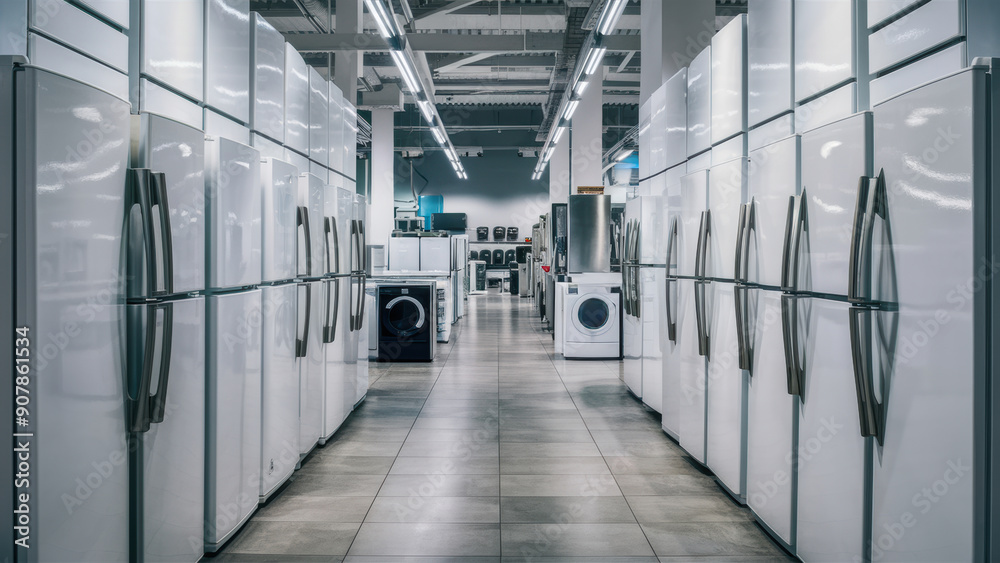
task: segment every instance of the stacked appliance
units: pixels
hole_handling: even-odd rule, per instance
[[[468,235],[454,235],[450,237],[451,243],[451,252],[450,267],[452,282],[453,321],[457,321],[465,315],[465,303],[468,290],[468,249],[469,239]]]
[[[264,157],[260,166],[261,188],[262,279],[261,286],[262,314],[261,417],[260,500],[265,501],[290,477],[299,461],[299,430],[300,374],[302,370],[304,347],[296,344],[304,341],[308,324],[306,307],[308,285],[296,283],[298,192],[299,173],[295,167],[281,160]]]
[[[404,361],[433,361],[437,336],[437,288],[435,283],[423,283],[415,281],[401,284],[393,283],[380,283],[377,288],[378,346],[378,360],[395,362]]]
[[[324,222],[324,198],[327,190],[325,182],[312,174],[300,174],[298,187],[297,238],[298,279],[304,284],[305,300],[303,312],[304,338],[296,343],[302,360],[299,380],[300,384],[299,450],[302,458],[310,453],[318,443],[323,432],[323,414],[326,382],[323,337],[324,320],[319,313],[324,307],[325,290],[329,281],[325,279]]]
[[[423,239],[416,237],[400,237],[390,237],[388,243],[388,268],[394,271],[416,271],[420,270],[420,246]]]
[[[231,537],[257,508],[260,484],[257,473],[261,458],[261,365],[262,359],[261,290],[256,287],[261,281],[261,209],[260,158],[257,150],[225,138],[205,137],[205,214],[207,302],[206,407],[206,515],[205,546],[207,552],[214,552]]]
[[[344,399],[349,401],[351,409],[363,400],[367,393],[368,385],[368,329],[366,313],[367,300],[366,295],[366,236],[365,231],[367,204],[365,197],[351,190],[354,186],[354,182],[349,182],[348,190],[353,196],[350,231],[351,251],[351,281],[350,285],[351,307],[349,328],[352,333],[346,342],[348,348],[347,357],[354,359],[354,371],[348,365],[348,372],[345,376],[353,383],[346,386],[349,392]]]
[[[344,246],[350,239],[341,237],[344,233],[343,225],[352,214],[352,209],[346,205],[348,198],[343,197],[339,176],[331,175],[331,183],[324,186],[323,213],[323,260],[321,268],[324,272],[322,308],[322,329],[321,340],[323,348],[324,372],[323,426],[319,442],[324,445],[344,421],[349,413],[346,409],[345,402],[346,377],[348,372],[344,342],[350,333],[345,323],[347,307],[346,303],[350,273],[350,258],[348,249]]]

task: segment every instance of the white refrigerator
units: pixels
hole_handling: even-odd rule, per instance
[[[260,499],[264,502],[291,476],[299,460],[299,381],[302,359],[296,342],[304,339],[306,314],[299,312],[304,306],[308,285],[296,283],[298,170],[287,162],[265,157],[261,162],[261,198],[262,276],[261,289],[262,313],[261,416]]]
[[[347,344],[353,347],[357,360],[355,366],[352,408],[364,399],[368,390],[368,343],[369,337],[367,313],[369,301],[366,297],[367,276],[366,227],[367,203],[365,196],[355,193],[353,204],[351,269],[352,325],[355,339]],[[354,182],[348,182],[349,188],[354,188]]]
[[[625,383],[633,394],[659,413],[660,408],[662,371],[659,362],[660,358],[659,343],[644,335],[647,330],[658,333],[658,308],[652,305],[660,293],[657,288],[665,285],[666,272],[665,263],[666,248],[663,222],[664,200],[662,196],[641,196],[626,202],[625,219],[625,247],[622,266],[623,286],[623,332],[622,337]]]
[[[299,311],[304,317],[304,336],[296,344],[303,360],[300,366],[299,450],[303,458],[313,450],[318,443],[323,432],[323,411],[325,399],[325,361],[322,340],[323,319],[320,313],[323,309],[325,263],[324,240],[324,197],[326,190],[326,182],[311,174],[301,174],[299,178],[297,223],[299,231],[298,242],[298,278],[305,286],[305,304]]]
[[[90,85],[26,65],[24,58],[2,57],[0,96],[6,110],[0,113],[0,167],[7,172],[0,177],[0,192],[7,203],[0,208],[0,232],[7,234],[0,248],[0,290],[6,296],[0,308],[5,345],[0,355],[7,366],[19,366],[11,374],[2,392],[6,405],[14,405],[14,383],[27,389],[31,396],[29,424],[14,431],[32,436],[7,436],[11,448],[30,443],[33,471],[30,490],[13,481],[14,471],[10,471],[9,493],[30,494],[31,530],[7,532],[16,539],[30,536],[28,541],[39,560],[128,562],[129,558],[129,476],[134,457],[127,454],[129,432],[149,427],[148,400],[127,402],[126,356],[124,288],[120,284],[121,249],[129,156],[129,103]],[[83,146],[91,149],[66,168],[67,146]],[[28,347],[32,363],[18,362],[19,350]],[[100,479],[98,489],[85,484],[90,474]],[[105,117],[99,125],[89,118],[96,113]],[[71,511],[60,497],[61,490],[68,495]],[[15,332],[15,327],[28,327],[28,332]],[[13,417],[13,406],[4,409]],[[14,161],[15,145],[20,158]]]
[[[341,205],[342,180],[340,176],[331,173],[331,183],[326,185],[324,191],[323,243],[324,259],[323,265],[324,275],[323,285],[322,340],[325,369],[323,413],[323,428],[319,442],[324,445],[344,421],[349,412],[345,408],[345,379],[349,372],[345,356],[344,343],[349,333],[342,319],[349,316],[342,297],[349,292],[350,274],[349,237],[342,237],[343,231],[342,224],[350,222],[350,211]]]
[[[150,394],[150,431],[134,434],[143,445],[132,452],[133,519],[141,531],[135,534],[134,557],[146,561],[198,561],[204,550],[191,538],[205,537],[204,515],[207,505],[204,486],[207,477],[206,392],[206,324],[207,320],[206,277],[205,143],[203,131],[147,112],[132,116],[131,168],[149,170],[148,181],[137,180],[137,185],[145,184],[146,204],[132,204],[129,211],[127,277],[128,292],[129,380],[139,385],[135,398]],[[139,198],[144,190],[140,187],[132,194]]]
[[[206,407],[206,525],[205,534],[206,552],[216,552],[256,510],[259,495],[261,448],[261,388],[262,338],[261,267],[261,210],[260,155],[255,149],[222,137],[205,137],[205,203],[207,304]]]

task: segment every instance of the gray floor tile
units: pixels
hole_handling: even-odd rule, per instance
[[[237,536],[225,547],[225,553],[231,557],[235,554],[310,555],[345,556],[354,540],[360,525],[356,523],[294,522],[284,522],[251,520]]]
[[[345,475],[349,474],[370,475],[384,474],[388,473],[396,458],[392,456],[357,456],[337,455],[321,449],[303,464],[298,474],[302,475],[318,473],[333,475]]]
[[[658,556],[715,556],[719,555],[762,556],[781,556],[785,554],[753,523],[664,523],[642,524],[643,529]]]
[[[404,496],[427,497],[450,496],[499,496],[500,479],[499,475],[474,475],[446,474],[443,467],[442,472],[423,475],[389,474],[378,494],[386,496]]]
[[[520,457],[506,456],[500,460],[500,473],[507,475],[534,475],[557,474],[567,475],[572,474],[606,474],[611,473],[604,458],[596,456],[566,457]]]
[[[500,429],[500,441],[505,442],[518,442],[533,443],[541,442],[594,443],[593,439],[587,430],[520,429],[516,430]]]
[[[555,497],[551,496],[533,497],[511,497],[505,496],[500,499],[502,522],[507,523],[635,523],[636,519],[625,499],[619,496]]]
[[[503,457],[531,457],[554,456],[562,457],[571,456],[601,456],[600,451],[594,443],[514,443],[500,443],[500,450]]]
[[[400,523],[409,522],[464,523],[500,523],[500,499],[494,496],[484,497],[425,497],[415,496],[403,497],[381,496],[372,505],[365,522]]]
[[[465,474],[494,475],[500,473],[500,462],[498,457],[484,456],[475,456],[467,458],[427,457],[398,457],[388,473],[393,474],[417,474],[421,475],[438,473],[451,474]]]
[[[274,498],[265,506],[260,508],[253,518],[260,521],[337,522],[342,523],[363,522],[373,501],[374,497],[355,497],[351,496],[331,497],[315,495],[299,495],[283,494]]]
[[[592,496],[621,496],[622,494],[613,476],[609,474],[602,475],[501,475],[500,479],[501,495],[506,496],[565,496],[586,498]]]
[[[385,475],[340,475],[318,474],[295,474],[291,482],[283,492],[284,495],[310,496],[323,496],[327,497],[346,496],[374,497],[385,479]]]
[[[647,496],[710,495],[724,494],[715,482],[710,478],[705,476],[683,475],[616,475],[616,481],[625,496],[636,496],[643,495]]]
[[[637,520],[641,523],[680,522],[744,522],[752,520],[752,515],[745,507],[741,507],[731,501],[716,494],[711,496],[633,496],[626,498]]]
[[[404,443],[399,453],[400,456],[437,457],[452,457],[466,459],[473,457],[495,457],[499,455],[498,441],[471,441],[443,442],[408,442]]]
[[[500,524],[479,524],[423,523],[419,525],[392,523],[365,523],[361,527],[350,550],[349,555],[410,555],[433,556],[495,556],[500,554]]]
[[[405,556],[401,557],[393,556],[348,556],[342,563],[501,563],[502,558],[498,557],[470,557],[466,556],[454,557],[419,557]]]
[[[655,555],[638,524],[571,524],[549,523],[547,524],[502,524],[501,529],[503,540],[503,555],[525,557],[558,556],[586,556],[593,557],[616,556],[650,556]]]

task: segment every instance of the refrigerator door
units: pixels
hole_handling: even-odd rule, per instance
[[[344,396],[345,384],[344,379],[347,372],[347,366],[345,362],[343,342],[349,331],[343,329],[341,318],[347,315],[347,309],[342,307],[342,294],[347,292],[348,277],[338,277],[322,281],[323,301],[323,329],[322,333],[324,368],[325,375],[324,380],[323,424],[321,435],[323,444],[340,427],[346,417]]]
[[[848,291],[849,260],[859,177],[872,175],[869,157],[872,130],[871,113],[861,113],[805,133],[801,138],[802,158],[801,170],[808,227],[808,252],[799,258],[805,262],[806,273],[799,278],[799,290],[829,295],[846,296]]]
[[[656,174],[666,169],[665,141],[666,127],[666,91],[662,85],[652,93],[649,99],[650,109],[650,128],[648,138],[650,144],[649,163],[649,175]]]
[[[848,304],[820,299],[799,298],[800,330],[799,341],[803,343],[804,377],[798,421],[798,433],[796,554],[806,561],[835,563],[863,559],[866,469],[865,465],[866,438],[861,437],[858,421],[855,383],[848,374],[852,373]]]
[[[747,277],[745,281],[768,287],[779,287],[782,283],[783,256],[786,249],[786,226],[789,210],[789,198],[799,194],[800,154],[800,137],[791,136],[750,153],[750,170],[748,200],[750,204],[748,211],[754,215],[750,220],[753,228],[749,233],[743,232],[747,236],[741,260],[746,260]]]
[[[309,153],[309,131],[310,115],[309,111],[310,97],[308,66],[295,48],[286,42],[284,60],[284,145],[304,155]],[[300,172],[306,172],[300,166]]]
[[[687,79],[687,156],[694,156],[711,148],[711,131],[712,119],[711,96],[712,90],[711,79],[712,63],[711,46],[707,46],[699,55],[694,58],[688,68]]]
[[[296,275],[296,251],[297,235],[296,220],[299,184],[299,174],[295,167],[281,160],[267,158],[262,161],[260,174],[262,198],[261,230],[262,234],[262,281],[269,282],[294,279]]]
[[[681,346],[684,340],[696,336],[692,331],[681,331],[678,322],[682,300],[692,298],[682,294],[682,288],[686,287],[681,280],[668,277],[665,281],[664,297],[660,311],[661,319],[660,328],[663,342],[662,375],[661,425],[663,430],[677,441],[680,437],[682,394],[681,379]]]
[[[427,237],[425,238],[416,238],[419,242],[419,269],[425,271],[438,271],[451,272],[451,243],[448,237]]]
[[[253,51],[251,65],[251,76],[253,91],[251,125],[252,129],[280,143],[284,141],[285,51],[285,42],[281,34],[258,13],[253,11],[252,31]]]
[[[352,275],[349,279],[350,290],[345,293],[347,300],[346,316],[348,320],[349,330],[347,336],[343,341],[344,347],[344,357],[346,366],[344,378],[344,391],[345,413],[352,412],[356,403],[355,399],[358,395],[358,381],[356,374],[358,370],[359,352],[359,339],[358,314],[357,316],[359,294],[363,293],[361,276]],[[367,349],[364,354],[367,358]]]
[[[645,178],[651,175],[652,164],[651,160],[652,148],[651,138],[652,136],[651,117],[652,113],[652,104],[651,99],[640,105],[638,119],[639,126],[638,135],[639,152],[638,156],[639,164],[639,177]]]
[[[254,148],[224,138],[208,138],[205,145],[206,179],[205,213],[207,217],[208,259],[208,288],[236,288],[259,284],[261,279],[261,206],[260,155]]]
[[[340,256],[340,262],[338,273],[349,274],[352,270],[353,241],[352,234],[354,193],[342,186],[337,189],[336,200],[340,245],[341,249]]]
[[[642,331],[641,386],[643,403],[657,412],[662,412],[663,381],[662,376],[663,349],[667,334],[663,330],[663,317],[660,311],[666,289],[666,269],[661,267],[644,267],[639,269],[639,277],[642,318]]]
[[[326,257],[325,252],[324,215],[324,202],[325,182],[312,174],[301,174],[299,178],[299,206],[305,210],[307,220],[303,225],[303,230],[308,229],[308,237],[299,236],[300,247],[299,256],[304,266],[299,268],[301,273],[307,277],[315,278],[324,275]]]
[[[793,0],[750,0],[748,7],[747,38],[748,78],[748,122],[752,127],[793,109],[792,67],[793,21]]]
[[[956,0],[935,0],[916,9],[886,27],[882,28],[868,36],[869,68],[872,74],[880,73],[888,68],[915,58],[925,52],[963,36],[965,32],[963,2]]]
[[[709,177],[708,200],[709,213],[706,217],[707,250],[704,259],[703,275],[708,278],[726,280],[733,280],[735,275],[736,242],[738,237],[740,209],[747,182],[748,158],[738,158],[712,167]]]
[[[389,242],[388,266],[390,270],[397,271],[418,271],[420,264],[420,239],[416,237],[390,237]]]
[[[206,467],[205,546],[207,552],[214,552],[237,531],[256,509],[259,499],[261,447],[261,366],[262,359],[261,290],[208,296],[207,366]]]
[[[163,327],[164,316],[158,315],[157,332],[169,328],[170,340],[169,373],[159,380],[154,376],[149,395],[162,397],[165,402],[162,421],[151,424],[149,432],[141,434],[143,445],[142,505],[143,561],[169,563],[184,561],[196,562],[204,555],[204,547],[200,541],[192,542],[191,538],[200,538],[204,532],[205,434],[205,299],[201,297],[174,301],[167,304],[171,311],[172,327]],[[129,308],[147,309],[146,305],[129,305]]]
[[[781,293],[775,291],[751,288],[747,292],[754,314],[749,320],[749,339],[752,343],[752,371],[747,394],[748,414],[746,498],[752,511],[768,530],[788,546],[794,546],[794,460],[795,450],[796,398],[788,394],[786,364],[782,331]]]
[[[639,227],[637,231],[637,255],[636,260],[638,264],[661,266],[665,263],[666,255],[666,241],[663,235],[666,229],[665,220],[665,200],[662,195],[640,197],[639,216]],[[662,194],[666,186],[661,184],[659,191]]]
[[[329,120],[329,89],[328,82],[316,71],[315,67],[309,66],[309,158],[323,167],[327,168],[329,157],[329,138],[328,134]]]
[[[262,287],[262,323],[261,418],[262,422],[259,497],[264,500],[291,476],[299,460],[299,360],[296,356],[296,340],[300,338],[301,332],[297,317],[297,295],[301,287],[297,284]]]
[[[738,500],[745,496],[746,441],[746,380],[745,372],[739,369],[737,359],[737,338],[735,318],[734,283],[713,282],[707,285],[708,301],[707,305],[709,352],[707,368],[707,391],[706,454],[707,464],[725,488]]]
[[[333,82],[329,82],[329,151],[328,164],[330,169],[339,172],[343,173],[344,157],[343,145],[344,129],[343,121],[344,117],[343,105],[344,101],[342,91]]]
[[[747,16],[741,13],[728,23],[713,36],[712,41],[711,94],[712,121],[711,128],[711,137],[713,145],[726,140],[746,129],[746,121],[747,96],[746,89],[747,65],[746,31]]]
[[[354,404],[360,403],[366,396],[369,384],[369,356],[370,322],[368,312],[375,310],[376,290],[374,286],[368,287],[365,282],[365,278],[361,277],[361,285],[359,327],[358,333],[359,337],[358,350],[357,376],[355,389]]]
[[[896,286],[899,329],[889,332],[900,339],[877,348],[876,365],[891,361],[892,370],[874,384],[883,423],[879,446],[874,447],[874,499],[872,524],[875,544],[904,512],[917,510],[916,524],[883,552],[886,559],[914,561],[971,560],[978,542],[974,541],[981,524],[974,516],[976,475],[971,468],[978,457],[976,419],[983,407],[975,390],[985,375],[976,364],[986,351],[978,350],[975,308],[981,307],[982,292],[966,292],[976,279],[984,283],[981,272],[997,269],[981,252],[983,242],[976,239],[977,215],[992,213],[984,204],[988,184],[982,162],[986,161],[987,75],[978,67],[933,82],[874,107],[875,168],[885,167],[887,221],[892,239],[890,263],[894,263],[894,277],[882,274],[875,287]],[[947,494],[939,494],[941,479],[947,479]],[[938,492],[914,494],[933,486]]]
[[[202,290],[205,286],[205,250],[206,246],[205,215],[205,181],[204,136],[201,131],[171,120],[151,114],[145,113],[133,117],[133,131],[131,167],[146,168],[158,173],[163,173],[165,178],[168,209],[157,210],[155,223],[162,225],[158,218],[168,211],[169,235],[172,242],[172,266],[173,292],[179,294]],[[157,287],[163,287],[162,280],[158,280]]]
[[[124,562],[128,560],[129,474],[126,445],[124,308],[119,274],[129,134],[128,103],[80,82],[30,67],[19,73],[6,68],[0,82],[0,95],[12,105],[0,118],[5,156],[13,155],[12,141],[17,143],[19,158],[0,181],[0,187],[27,236],[14,239],[16,262],[5,265],[5,280],[13,279],[15,287],[3,286],[17,320],[4,315],[7,333],[14,337],[14,326],[29,326],[28,339],[34,339],[31,394],[36,414],[32,426],[17,431],[32,432],[40,439],[30,441],[33,470],[30,493],[47,490],[47,494],[31,494],[32,550],[40,561],[97,561]],[[77,154],[68,167],[67,147],[87,147],[87,158]],[[14,232],[14,224],[0,224],[2,232]],[[13,383],[13,368],[7,377],[8,387]],[[12,339],[9,358],[13,358],[15,343]]]
[[[683,177],[681,181],[681,199],[676,221],[677,235],[676,249],[677,257],[672,259],[677,264],[676,275],[688,277],[695,277],[698,273],[697,263],[703,213],[707,210],[709,178],[709,170],[702,170]]]
[[[666,105],[664,121],[666,130],[665,137],[665,168],[671,168],[687,160],[686,140],[687,136],[687,69],[683,68],[665,82]]]
[[[324,275],[349,274],[349,271],[342,269],[342,255],[348,251],[350,240],[341,237],[341,223],[350,221],[347,215],[341,215],[338,200],[338,195],[342,181],[341,177],[335,174],[330,174],[330,182],[324,186],[323,207],[323,262],[322,269]]]
[[[198,100],[202,100],[204,95],[204,31],[203,27],[204,9],[203,0],[180,0],[169,2],[153,0],[143,0],[139,8],[141,16],[141,29],[137,34],[140,42],[141,64],[140,71],[167,86]]]
[[[324,302],[324,281],[313,281],[306,284],[309,295],[304,304],[300,304],[300,314],[304,316],[303,306],[312,309],[305,321],[308,325],[308,333],[305,340],[305,355],[300,366],[300,394],[299,451],[303,456],[309,453],[317,445],[323,430],[323,418],[324,386],[326,378],[324,352],[322,338]]]
[[[243,122],[250,121],[250,99],[247,94],[250,90],[250,19],[249,0],[202,0],[207,3],[205,35],[205,102],[210,106]]]
[[[705,358],[699,354],[699,334],[695,301],[695,280],[682,279],[677,282],[678,291],[677,346],[679,353],[679,384],[678,391],[679,413],[679,444],[694,458],[701,463],[706,463],[705,447],[706,429],[706,369]]]
[[[854,60],[855,56],[854,39],[856,31],[854,23],[854,0],[795,0],[794,13],[795,100],[799,102],[822,93],[855,76]]]

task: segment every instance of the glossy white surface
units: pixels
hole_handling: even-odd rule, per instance
[[[709,177],[708,206],[710,213],[710,224],[707,255],[704,275],[709,278],[730,280],[734,278],[737,235],[739,228],[739,210],[747,182],[748,159],[740,158],[712,167]]]
[[[348,332],[342,318],[349,314],[342,306],[342,294],[347,292],[349,279],[344,276],[323,281],[323,321],[324,331],[329,327],[333,328],[332,342],[323,344],[324,378],[323,425],[321,436],[324,443],[340,426],[346,418],[344,396],[345,386],[344,379],[347,372],[344,356],[343,342]]]
[[[748,149],[752,151],[773,143],[779,140],[794,134],[794,114],[790,113],[750,130],[748,134]]]
[[[315,176],[321,180],[325,184],[329,182],[329,170],[322,165],[312,161],[309,161],[309,170],[311,175]]]
[[[868,25],[870,28],[876,26],[890,17],[907,9],[916,4],[920,3],[922,0],[867,0],[867,5]]]
[[[934,0],[869,36],[869,56],[870,72],[875,73],[907,60],[963,34],[964,26],[961,17],[961,3],[957,0]]]
[[[823,96],[796,108],[795,113],[795,133],[802,133],[832,122],[849,116],[855,113],[857,85],[852,83],[843,86]]]
[[[682,394],[681,379],[681,344],[685,339],[697,337],[693,331],[682,331],[678,322],[680,314],[679,305],[684,297],[681,293],[682,281],[668,277],[665,281],[665,294],[670,301],[670,318],[667,317],[667,304],[665,299],[658,300],[657,306],[660,319],[660,334],[663,335],[662,342],[663,355],[661,365],[662,388],[661,407],[661,428],[677,441],[680,435]],[[669,340],[667,326],[670,321],[676,323],[675,340]]]
[[[283,161],[267,158],[262,160],[260,173],[262,200],[262,281],[290,280],[296,276],[296,245],[297,241],[296,222],[296,215],[298,184],[298,169]]]
[[[818,299],[799,300],[801,323],[806,335],[804,388],[799,410],[797,513],[797,554],[805,561],[836,563],[862,558],[865,472],[864,463],[866,440],[861,437],[857,413],[856,389],[852,376],[848,304]]]
[[[914,510],[914,492],[933,485],[958,460],[969,467],[974,456],[974,347],[973,299],[958,296],[984,265],[974,254],[973,206],[980,204],[987,182],[977,159],[984,158],[985,78],[983,70],[968,70],[887,101],[874,109],[875,167],[885,169],[899,308],[897,344],[893,354],[895,370],[883,384],[888,390],[884,446],[875,449],[873,529],[880,530],[896,521],[903,511]],[[885,551],[887,558],[920,561],[973,559],[974,474],[953,478],[955,482],[901,539]],[[926,158],[928,147],[937,147],[934,160]],[[939,327],[931,339],[925,326]],[[948,322],[940,323],[941,311],[946,311]],[[914,345],[916,338],[926,346]]]
[[[744,143],[745,139],[745,135],[740,135],[713,147],[711,153],[712,166],[720,164],[745,156],[745,147]]]
[[[31,27],[44,33],[49,36],[84,52],[124,73],[128,73],[128,36],[112,28],[76,7],[62,0],[31,0],[30,23]]]
[[[263,308],[262,317],[262,422],[260,472],[260,497],[267,497],[292,474],[299,460],[298,428],[299,406],[299,363],[295,356],[295,343],[297,335],[297,294],[299,287],[295,284],[261,287]]]
[[[201,131],[162,117],[145,113],[133,117],[133,130],[139,137],[133,140],[133,152],[130,165],[134,167],[145,168],[165,174],[169,208],[170,229],[173,247],[173,291],[178,294],[203,289],[206,283],[204,262],[206,242],[204,135]]]
[[[650,163],[648,174],[654,174],[666,169],[666,93],[665,86],[661,85],[650,97],[649,101],[650,117],[650,128],[648,138],[650,149],[649,157]]]
[[[666,339],[666,332],[662,330],[663,321],[660,310],[666,289],[666,269],[661,267],[639,269],[640,296],[642,315],[642,377],[643,403],[658,413],[662,412],[663,380],[662,376],[663,344]]]
[[[206,370],[207,390],[206,444],[207,452],[205,535],[206,548],[214,551],[256,510],[259,492],[259,471],[261,455],[261,367],[262,359],[261,290],[225,294],[207,297],[209,324]]]
[[[687,155],[692,156],[709,149],[711,145],[712,104],[712,60],[711,45],[693,59],[688,68],[687,83]]]
[[[876,105],[896,95],[931,81],[948,75],[962,69],[966,66],[967,54],[967,45],[964,41],[939,52],[902,67],[888,74],[872,80],[870,84],[870,96],[872,105]]]
[[[703,212],[707,209],[709,178],[709,170],[703,170],[684,176],[681,181],[681,193],[679,213],[677,220],[677,245],[675,250],[678,254],[673,259],[678,265],[676,275],[691,277],[696,276],[697,249],[701,217]]]
[[[451,243],[448,237],[426,237],[424,238],[419,238],[420,270],[429,271],[451,271]]]
[[[329,110],[329,83],[321,77],[314,67],[309,67],[309,90],[310,94],[309,109],[309,158],[324,167],[328,166],[329,156],[329,137],[328,132],[330,123]]]
[[[204,118],[202,109],[196,104],[146,79],[140,79],[140,90],[139,97],[142,110],[151,114],[155,114],[181,123],[195,129],[202,129]]]
[[[312,170],[312,164],[307,157],[291,149],[286,147],[283,152],[282,159],[294,165],[299,170],[301,174],[309,174]]]
[[[853,0],[795,0],[794,9],[795,25],[794,29],[795,99],[799,101],[815,96],[855,76],[854,59],[855,54],[854,41]]]
[[[638,135],[639,153],[638,157],[639,163],[639,178],[647,178],[652,172],[652,136],[653,136],[651,119],[652,115],[652,96],[647,101],[640,105],[639,110],[638,122],[639,128]]]
[[[103,15],[112,21],[126,29],[129,27],[129,3],[122,0],[76,0],[78,3],[89,6],[95,11]]]
[[[285,98],[285,43],[282,35],[259,14],[255,12],[253,16],[252,41],[251,79],[253,90],[251,125],[253,129],[279,142],[284,142],[285,118],[284,112]]]
[[[25,94],[16,98],[14,109],[36,126],[16,131],[14,139],[24,150],[20,177],[26,180],[16,186],[35,207],[32,234],[17,245],[34,261],[34,291],[22,296],[32,313],[24,321],[35,335],[60,335],[73,322],[80,332],[64,349],[47,353],[40,341],[32,367],[35,379],[32,403],[41,415],[33,418],[35,433],[48,437],[32,444],[33,491],[68,491],[74,500],[75,479],[93,472],[92,461],[106,461],[108,455],[124,456],[125,422],[123,379],[125,344],[119,335],[125,307],[114,302],[122,296],[117,283],[123,218],[122,202],[128,158],[129,114],[128,103],[93,88],[31,67],[17,76]],[[32,547],[40,561],[128,561],[128,473],[118,469],[70,513],[59,495],[32,495]],[[66,146],[91,145],[91,155],[66,168]],[[96,146],[87,136],[99,125],[103,126],[101,140]],[[110,298],[110,306],[86,306],[87,301]]]
[[[299,318],[308,318],[308,335],[306,347],[306,355],[299,364],[299,453],[305,455],[315,447],[323,432],[323,423],[324,389],[326,376],[325,371],[326,366],[322,341],[323,318],[321,313],[324,309],[324,281],[312,281],[307,283],[305,291],[309,291],[311,302],[311,314],[305,317],[305,301],[299,300]]]
[[[868,158],[871,142],[871,113],[862,113],[811,131],[802,136],[802,186],[807,194],[806,211],[808,219],[808,253],[802,256],[809,275],[800,280],[800,289],[824,294],[846,296],[849,273],[849,259],[859,180],[862,176],[871,174]]]
[[[349,179],[355,179],[357,175],[357,109],[351,101],[345,98],[345,102],[343,106],[344,116],[344,135],[343,139],[344,147],[344,162],[342,171]]]
[[[665,263],[666,253],[666,240],[663,235],[666,226],[664,212],[665,203],[661,195],[652,195],[632,200],[637,206],[637,217],[640,223],[638,237],[639,263],[645,265],[661,265]],[[665,187],[663,175],[657,178],[658,191],[662,193]]]
[[[787,385],[781,315],[781,294],[777,291],[749,289],[751,307],[757,312],[751,335],[753,368],[748,389],[747,489],[746,494],[748,505],[757,517],[787,544],[792,543],[794,452],[795,398],[787,393]],[[841,375],[850,380],[850,371]]]
[[[285,44],[284,85],[284,145],[304,154],[308,154],[309,149],[310,97],[308,66],[298,52],[289,44]]]
[[[717,144],[746,129],[747,87],[746,15],[740,14],[718,31],[712,39],[711,102],[711,134],[712,144]]]
[[[258,284],[261,280],[261,208],[260,155],[254,148],[223,138],[207,138],[206,143],[206,204],[208,251],[208,283],[210,288],[234,288]]]
[[[329,138],[329,153],[328,164],[330,169],[340,172],[343,171],[344,161],[343,138],[344,140],[344,126],[343,95],[340,89],[331,81],[329,84],[329,126],[328,130]]]
[[[418,271],[420,268],[420,239],[415,237],[390,237],[388,243],[388,268],[397,271]]]
[[[755,226],[751,239],[747,269],[749,282],[777,288],[782,284],[782,260],[784,255],[789,198],[799,194],[800,190],[800,136],[792,136],[750,153],[750,167],[748,200],[753,202]]]
[[[141,9],[142,19],[140,37],[143,56],[140,68],[143,74],[154,77],[165,84],[197,100],[204,99],[204,32],[203,28],[204,14],[203,0],[143,0]]]
[[[237,122],[211,110],[206,108],[204,111],[204,121],[205,125],[204,130],[206,135],[216,137],[224,137],[244,145],[251,145],[251,134],[248,128]]]
[[[665,147],[665,158],[664,167],[669,168],[674,167],[687,159],[687,69],[683,68],[665,82]]]
[[[205,298],[200,297],[172,302],[173,320],[169,383],[166,398],[168,407],[162,423],[152,423],[149,431],[143,435],[144,452],[143,499],[144,508],[143,523],[144,561],[171,563],[180,561],[195,562],[203,556],[203,547],[199,542],[192,545],[191,538],[200,538],[204,531],[205,433]],[[162,317],[158,325],[162,327]]]
[[[128,76],[101,64],[34,33],[27,33],[28,42],[27,49],[29,59],[32,65],[58,73],[108,92],[122,99],[128,99],[129,88],[128,83]]]
[[[679,357],[679,445],[701,464],[706,462],[705,448],[706,428],[706,391],[707,383],[705,358],[698,354],[698,335],[695,302],[695,280],[682,279],[677,281],[678,289],[678,313],[677,326]]]
[[[251,145],[260,152],[262,158],[270,158],[285,161],[285,151],[284,147],[257,133],[251,132]]]
[[[207,2],[206,19],[205,55],[206,65],[205,72],[206,78],[205,103],[243,122],[250,122],[250,37],[251,27],[249,0],[203,0]]]
[[[792,110],[794,104],[793,95],[792,51],[793,43],[793,0],[749,0],[747,20],[748,94],[748,124],[752,127],[782,113]]]
[[[743,471],[745,464],[744,421],[745,407],[745,374],[738,366],[737,332],[735,318],[734,283],[714,282],[709,284],[706,291],[709,325],[708,335],[710,347],[709,360],[707,366],[707,388],[706,457],[708,466],[731,494],[741,498],[745,493]]]

